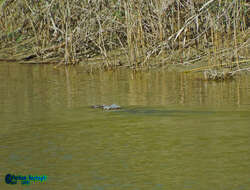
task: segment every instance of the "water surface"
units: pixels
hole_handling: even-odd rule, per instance
[[[150,72],[136,73],[124,70],[114,72],[110,71],[102,73],[87,74],[82,67],[75,67],[54,69],[48,65],[21,65],[8,63],[0,65],[0,150],[1,176],[0,189],[49,189],[119,190],[249,190],[250,183],[250,75],[244,75],[228,82],[203,82],[199,73],[186,75],[181,73],[155,70]],[[22,175],[48,175],[47,184],[33,184],[26,186],[19,184],[10,186],[4,183],[4,178],[7,173]],[[121,105],[125,109],[118,111],[106,111],[91,109],[90,106],[96,104],[113,104]]]

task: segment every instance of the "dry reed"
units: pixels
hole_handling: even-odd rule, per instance
[[[119,60],[118,56],[113,54],[114,50],[125,55],[119,59],[126,59],[132,69],[144,66],[149,66],[152,57],[159,57],[159,64],[174,63],[180,63],[184,64],[189,63],[205,63],[209,66],[228,63],[232,65],[236,62],[237,70],[241,69],[239,62],[243,60],[249,60],[249,3],[245,0],[203,0],[199,1],[193,0],[159,0],[155,1],[149,0],[124,0],[126,1],[116,0],[111,1],[105,0],[91,0],[87,1],[75,0],[52,0],[44,1],[22,0],[3,0],[0,9],[0,48],[0,52],[5,50],[6,47],[10,47],[30,38],[36,39],[26,44],[26,48],[32,49],[34,55],[42,59],[54,58],[62,58],[61,61],[66,64],[75,64],[89,59],[98,55],[103,57],[105,67],[111,67],[124,64],[124,60]]]

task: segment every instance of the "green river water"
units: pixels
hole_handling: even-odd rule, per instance
[[[0,189],[73,190],[250,190],[250,75],[243,75],[234,80],[225,82],[207,82],[200,80],[201,73],[189,74],[156,70],[134,74],[127,70],[111,71],[93,74],[86,74],[81,66],[75,67],[54,69],[49,65],[25,65],[8,63],[0,65],[0,172],[1,176]],[[6,174],[20,175],[47,176],[46,182],[27,185],[18,184],[12,185],[4,183]],[[89,108],[95,104],[113,104],[121,105],[123,109],[119,111],[105,111]]]

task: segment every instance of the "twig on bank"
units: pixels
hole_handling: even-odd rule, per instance
[[[234,64],[238,63],[237,62],[233,62],[231,63],[227,63],[221,64],[211,65],[197,68],[185,71],[183,72],[186,73],[197,71],[200,71],[208,69],[215,67],[222,66],[226,66]],[[239,64],[244,63],[250,62],[250,60],[243,60],[238,62]]]

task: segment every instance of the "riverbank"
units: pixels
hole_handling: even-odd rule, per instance
[[[152,3],[141,1],[136,3],[132,1],[92,2],[87,3],[77,0],[71,3],[67,0],[59,1],[37,2],[5,0],[1,1],[0,28],[2,32],[0,36],[0,61],[33,64],[53,64],[57,67],[63,65],[87,64],[92,68],[104,70],[116,69],[122,67],[134,69],[164,67],[168,64],[194,66],[201,70],[211,70],[222,73],[227,68],[231,73],[249,68],[249,38],[250,34],[249,25],[249,3],[243,0],[213,1],[215,0],[194,2],[190,1],[159,1]],[[189,72],[190,67],[186,67]]]

